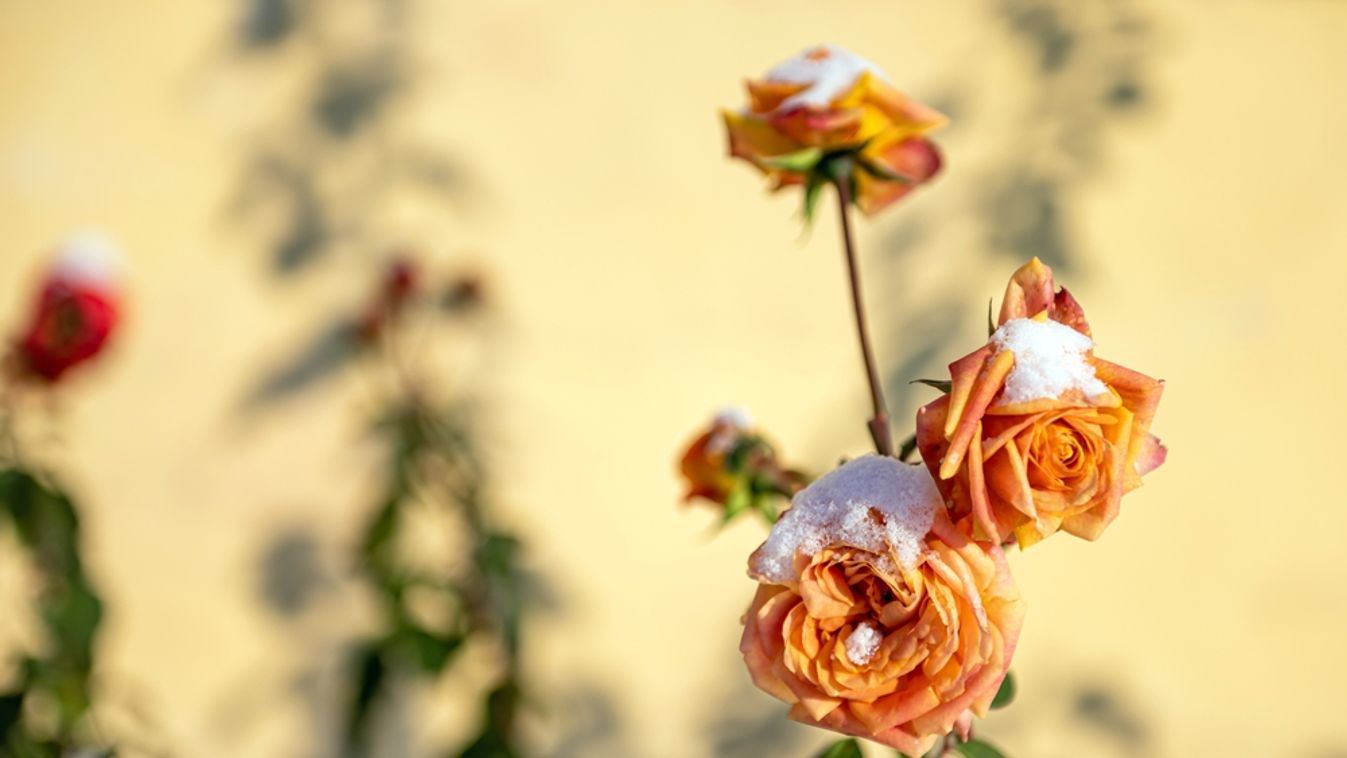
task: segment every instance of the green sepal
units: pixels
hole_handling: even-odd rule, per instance
[[[1008,671],[999,688],[990,706],[993,710],[1002,708],[1011,704],[1016,696],[1017,690],[1017,686],[1013,672]]]
[[[999,750],[987,743],[977,739],[973,739],[959,744],[954,747],[955,751],[966,758],[1006,758]]]
[[[823,150],[818,147],[810,147],[797,151],[781,155],[759,159],[759,163],[766,167],[794,173],[811,173],[824,155]]]
[[[806,226],[812,226],[821,192],[827,181],[814,172],[808,175],[804,191],[803,208],[802,212]]]
[[[724,512],[721,521],[722,526],[727,524],[739,515],[753,507],[752,497],[749,487],[743,482],[737,484],[727,495]]]
[[[857,155],[857,163],[866,173],[879,180],[909,185],[916,183],[912,177],[901,174],[871,160]]]
[[[937,389],[946,394],[950,393],[952,388],[952,382],[948,380],[920,379],[916,379],[909,382],[909,384],[922,384]]]
[[[899,450],[898,459],[904,462],[908,462],[910,458],[917,448],[917,438],[916,434],[912,434],[908,438],[904,440]]]
[[[831,745],[822,752],[817,755],[816,758],[864,758],[857,740],[848,738],[835,743]]]

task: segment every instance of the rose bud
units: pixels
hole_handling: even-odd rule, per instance
[[[968,539],[966,525],[951,524],[932,476],[924,467],[870,454],[847,463],[798,492],[764,544],[749,558],[749,574],[760,583],[744,621],[741,649],[753,681],[760,689],[791,705],[791,719],[885,744],[911,756],[922,755],[951,730],[968,728],[968,713],[985,716],[1008,670],[1025,611],[999,545]]]
[[[742,410],[730,408],[723,411],[714,417],[709,428],[692,441],[680,459],[680,472],[688,488],[683,500],[702,499],[724,507],[726,521],[748,508],[756,509],[770,521],[775,521],[775,508],[771,501],[778,497],[789,497],[805,483],[806,477],[799,472],[785,468],[778,461],[773,446],[752,428],[751,422]]]
[[[773,181],[773,191],[792,185],[806,186],[806,216],[812,213],[813,194],[840,171],[845,173],[854,203],[869,215],[878,212],[936,174],[941,166],[940,152],[925,135],[947,123],[944,115],[898,92],[876,65],[837,46],[825,45],[810,49],[770,70],[762,80],[747,81],[749,104],[739,111],[722,111],[728,135],[730,155],[750,162]]]
[[[28,327],[16,338],[14,360],[17,371],[22,376],[50,383],[58,381],[70,369],[93,358],[101,352],[118,324],[121,293],[119,283],[121,256],[114,244],[101,236],[85,233],[70,236],[61,243],[43,281],[36,301],[30,313]]]
[[[1095,356],[1091,331],[1080,306],[1066,289],[1056,290],[1050,268],[1035,258],[1016,272],[1009,283],[995,332],[987,345],[951,364],[950,393],[918,410],[917,445],[956,517],[971,515],[978,534],[1000,543],[1013,536],[1023,548],[1061,530],[1083,538],[1095,540],[1117,515],[1122,495],[1142,485],[1142,476],[1162,464],[1167,450],[1149,432],[1164,383]]]
[[[420,276],[416,263],[408,257],[397,257],[387,264],[374,299],[357,319],[357,333],[362,341],[373,341],[381,335],[387,326],[397,319],[406,305],[414,296],[419,286]]]

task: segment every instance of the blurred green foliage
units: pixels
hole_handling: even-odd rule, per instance
[[[0,468],[0,524],[9,522],[22,545],[30,554],[39,582],[38,606],[46,640],[42,652],[26,652],[17,660],[18,681],[4,683],[0,692],[0,755],[16,758],[57,758],[88,742],[92,736],[87,717],[90,706],[95,646],[104,606],[87,576],[80,553],[80,519],[74,502],[57,484],[20,467]]]

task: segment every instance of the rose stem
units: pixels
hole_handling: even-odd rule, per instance
[[[861,351],[867,375],[874,416],[868,420],[868,427],[878,453],[885,456],[892,456],[894,451],[886,406],[869,336],[863,301],[858,262],[849,218],[850,194],[850,171],[843,175],[840,170],[833,177],[833,183],[837,190],[843,242],[848,269],[853,307]]]

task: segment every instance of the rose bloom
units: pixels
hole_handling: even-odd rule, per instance
[[[971,715],[984,716],[1008,670],[1025,611],[999,545],[971,540],[950,521],[928,471],[887,457],[867,456],[848,463],[801,491],[766,541],[750,558],[750,575],[761,583],[745,617],[741,649],[755,685],[792,706],[791,719],[885,744],[913,756],[924,754],[939,738],[957,727],[966,732]]]
[[[16,340],[15,358],[20,375],[46,382],[56,382],[70,369],[91,359],[101,352],[118,323],[120,295],[115,276],[120,257],[111,243],[95,235],[83,234],[64,240],[42,284],[27,327]]]
[[[736,408],[728,408],[717,414],[707,429],[691,442],[679,461],[679,471],[687,487],[683,501],[702,499],[722,506],[727,505],[735,492],[746,488],[744,494],[750,494],[755,489],[789,496],[802,486],[803,474],[783,467],[776,458],[774,449],[763,437],[755,432],[746,413]]]
[[[836,46],[819,46],[776,66],[761,80],[748,80],[749,106],[739,111],[723,111],[731,155],[751,162],[774,181],[774,190],[807,183],[808,171],[784,167],[773,160],[814,148],[827,153],[856,151],[858,160],[852,175],[855,203],[866,213],[878,212],[936,174],[941,165],[940,153],[925,135],[946,123],[944,115],[898,92],[875,65]],[[862,169],[867,162],[874,170]]]
[[[918,411],[917,442],[923,459],[936,477],[956,519],[971,514],[978,534],[1002,543],[1013,536],[1023,548],[1061,530],[1093,541],[1117,515],[1122,495],[1140,486],[1142,476],[1162,464],[1167,450],[1149,432],[1164,383],[1095,356],[1089,327],[1081,307],[1066,289],[1056,290],[1050,268],[1036,258],[1016,272],[1009,283],[995,334],[988,344],[951,365],[951,392]]]

